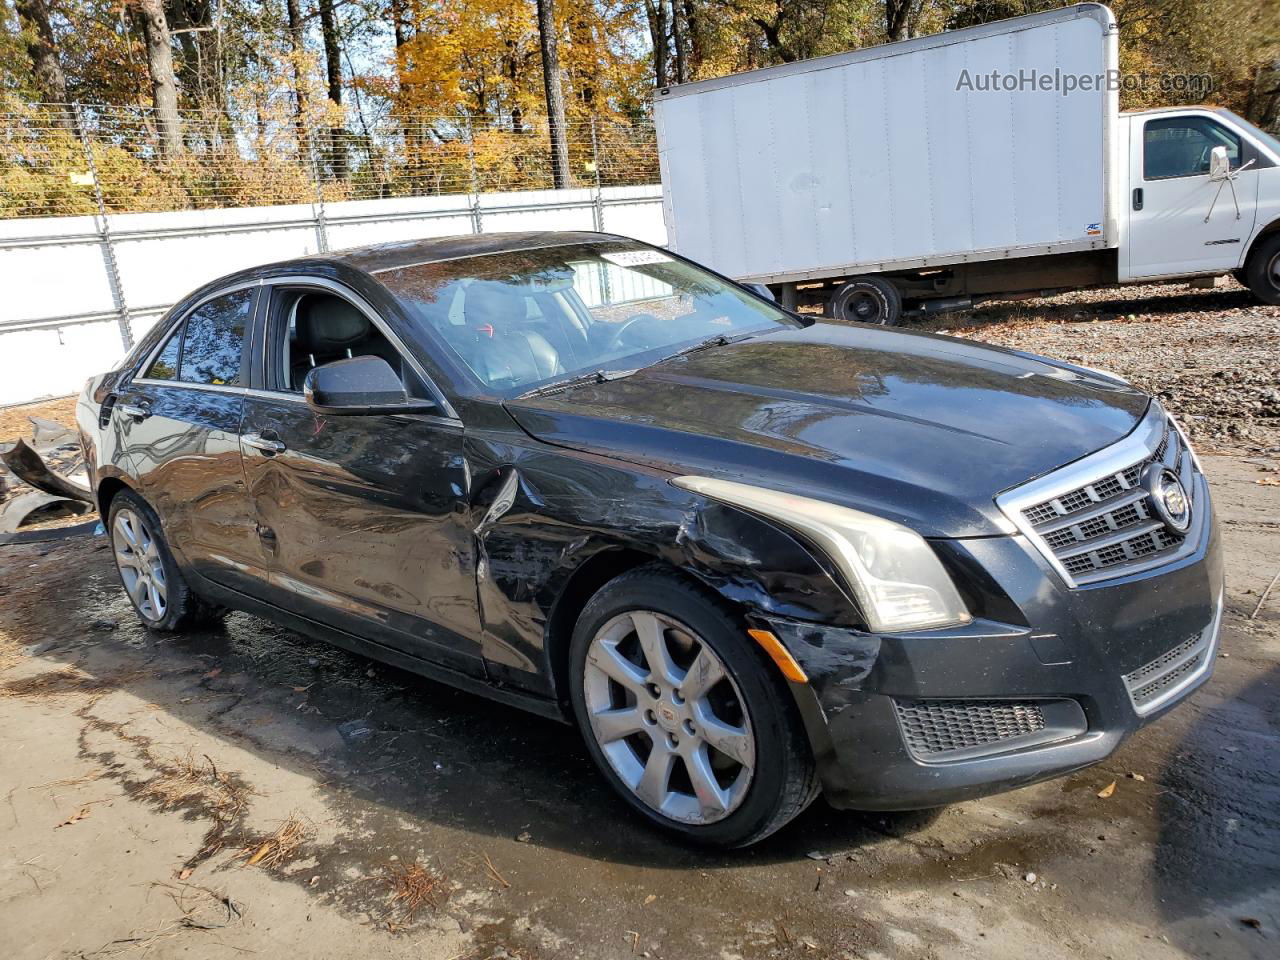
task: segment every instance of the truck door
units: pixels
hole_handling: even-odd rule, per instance
[[[1255,223],[1258,184],[1256,167],[1240,170],[1253,151],[1238,133],[1212,117],[1202,114],[1177,115],[1135,116],[1130,122],[1130,164],[1127,249],[1127,279],[1230,271],[1238,266]],[[1240,171],[1233,183],[1209,179],[1210,151],[1219,146],[1226,148],[1233,172]]]

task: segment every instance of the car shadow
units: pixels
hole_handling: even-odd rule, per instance
[[[576,728],[472,695],[303,636],[251,615],[232,612],[222,624],[178,635],[152,633],[141,626],[115,584],[108,553],[98,551],[88,562],[98,587],[72,603],[23,603],[24,636],[38,642],[38,654],[54,671],[72,663],[103,683],[136,695],[177,719],[310,779],[341,787],[329,795],[341,813],[380,809],[484,836],[515,838],[595,859],[663,868],[702,868],[841,856],[892,837],[905,837],[931,823],[936,812],[863,814],[833,810],[820,798],[790,826],[748,850],[726,852],[679,843],[646,822],[616,796],[594,767]]]
[[[1231,696],[1201,695],[1194,701],[1200,714],[1176,747],[1166,770],[1156,810],[1159,829],[1154,862],[1156,893],[1165,916],[1172,921],[1228,911],[1239,924],[1271,914],[1266,927],[1280,920],[1280,781],[1275,760],[1280,753],[1280,667],[1274,667]],[[1205,945],[1187,944],[1192,954]]]

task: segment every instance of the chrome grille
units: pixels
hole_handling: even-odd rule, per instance
[[[1154,404],[1146,420],[1132,436],[1078,464],[998,498],[998,503],[1055,563],[1072,585],[1097,582],[1167,563],[1183,553],[1187,540],[1162,523],[1140,481],[1149,463],[1160,462],[1179,475],[1191,501],[1193,516],[1200,505],[1196,503],[1196,473],[1192,456],[1163,412]],[[1086,466],[1089,461],[1099,461],[1099,472],[1089,475]],[[1070,475],[1081,476],[1075,484],[1057,482]],[[1133,450],[1129,458],[1119,460],[1125,449]],[[1035,489],[1044,489],[1048,495],[1034,496]]]

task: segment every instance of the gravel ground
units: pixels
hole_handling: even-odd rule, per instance
[[[949,333],[1115,372],[1155,395],[1187,425],[1195,441],[1206,450],[1259,453],[1280,453],[1280,308],[1262,305],[1233,280],[1220,280],[1214,290],[1195,290],[1183,285],[1153,285],[1077,292],[1047,299],[1000,304],[908,324],[908,328]]]

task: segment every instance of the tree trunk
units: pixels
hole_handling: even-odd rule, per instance
[[[171,37],[161,0],[138,0],[138,19],[141,25],[147,53],[148,70],[152,86],[153,108],[156,118],[162,152],[167,156],[175,156],[182,151],[182,135],[180,127],[176,82],[173,65]]]
[[[41,100],[48,103],[67,104],[69,100],[65,77],[60,63],[58,45],[51,26],[49,11],[45,0],[16,0],[15,6],[22,25],[29,28],[31,36],[27,48],[37,89]]]
[[[304,27],[299,0],[286,0],[288,27],[292,57],[293,91],[299,152],[304,153],[307,147],[307,104],[306,81],[303,61],[305,50]]]
[[[675,78],[677,83],[684,83],[688,81],[686,46],[687,41],[683,24],[684,18],[680,0],[671,0],[672,43],[674,52],[675,66]]]
[[[563,189],[570,186],[569,160],[565,126],[565,114],[558,53],[557,30],[555,23],[554,0],[537,0],[537,9],[541,55],[550,140],[553,182],[556,189]]]
[[[667,8],[664,0],[644,0],[653,50],[655,81],[657,87],[661,88],[669,85],[668,59],[669,53],[668,40]]]
[[[320,0],[318,4],[325,57],[328,100],[340,108],[342,101],[342,84],[340,39],[332,0]],[[346,155],[343,124],[339,122],[330,126],[328,132],[328,151],[330,165],[337,177],[344,177],[346,168]]]
[[[391,0],[390,8],[395,44],[397,49],[404,46],[409,38],[408,24],[405,11],[405,0]]]
[[[702,14],[698,9],[695,0],[683,0],[683,5],[688,41],[688,63],[686,69],[691,80],[698,75],[698,69],[704,58],[706,45],[705,28]]]
[[[887,39],[892,42],[907,39],[909,25],[913,14],[914,0],[885,0],[885,25]]]

